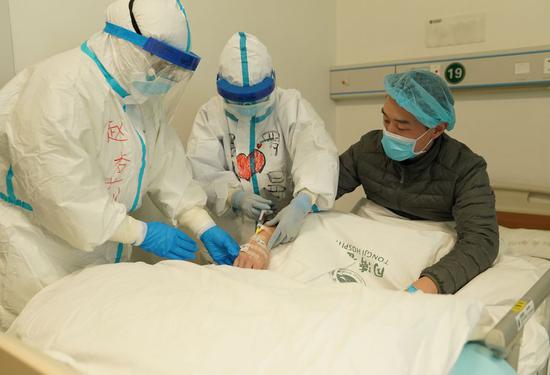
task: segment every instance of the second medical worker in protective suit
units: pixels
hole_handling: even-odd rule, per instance
[[[265,46],[253,35],[242,32],[233,35],[222,51],[217,84],[219,96],[214,97],[202,107],[196,117],[188,143],[188,154],[195,176],[207,193],[209,207],[241,243],[247,240],[253,232],[262,210],[277,217],[265,224],[277,227],[269,243],[269,248],[292,240],[296,237],[307,214],[312,211],[331,209],[336,193],[338,174],[338,159],[337,150],[325,128],[323,122],[308,102],[295,90],[287,90],[276,88],[274,71],[271,58]]]
[[[176,133],[166,124],[162,102],[163,95],[170,90],[182,90],[197,66],[200,59],[190,51],[190,30],[181,0],[119,0],[108,6],[106,28],[78,48],[53,57],[22,72],[0,91],[0,174],[5,177],[0,182],[0,327],[5,330],[31,297],[43,287],[70,273],[91,265],[129,260],[131,245],[137,245],[162,257],[173,259],[193,259],[198,246],[186,233],[170,225],[140,222],[128,215],[140,206],[143,195],[147,193],[159,209],[175,224],[182,225],[202,240],[214,260],[219,263],[232,264],[238,252],[238,244],[216,225],[203,208],[206,201],[206,194],[193,179],[182,145]]]

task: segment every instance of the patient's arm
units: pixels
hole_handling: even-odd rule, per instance
[[[269,262],[269,251],[267,247],[269,240],[273,234],[275,227],[262,226],[262,230],[258,233],[253,235],[246,244],[242,245],[240,249],[240,253],[236,259],[233,265],[237,267],[256,269],[267,269]]]

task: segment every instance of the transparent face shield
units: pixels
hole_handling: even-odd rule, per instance
[[[131,82],[132,88],[139,92],[139,94],[148,97],[163,95],[167,94],[173,87],[183,88],[192,76],[193,72],[176,66],[156,58],[157,61],[143,72],[136,72],[131,75]]]
[[[170,112],[169,119],[175,111],[173,107],[178,105],[187,84],[200,62],[200,57],[191,52],[177,49],[157,39],[141,35],[114,24],[107,23],[104,30],[107,33],[131,43],[148,53],[144,57],[147,63],[138,71],[130,74],[130,90],[133,101],[137,103],[144,103],[148,98],[155,97],[161,99],[165,96],[169,95],[171,99],[166,101],[165,108]]]
[[[228,112],[237,117],[251,117],[260,116],[267,111],[269,107],[273,105],[274,98],[273,93],[275,89],[275,75],[273,71],[271,76],[267,77],[262,81],[255,85],[249,86],[240,86],[232,84],[218,75],[217,82],[218,93],[224,98],[225,108]]]
[[[159,58],[156,59],[159,60],[153,63],[148,73],[155,77],[159,77],[167,80],[173,82],[176,84],[183,81],[186,81],[192,76],[193,72],[170,63]]]
[[[188,83],[194,72],[179,67],[159,59],[151,67],[147,74],[146,79],[151,79],[153,83],[145,87],[153,88],[148,94],[151,96],[161,97],[166,116],[166,120],[171,123],[179,108]]]

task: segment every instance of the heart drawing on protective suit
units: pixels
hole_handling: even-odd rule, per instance
[[[236,158],[238,173],[239,177],[244,179],[250,181],[252,174],[250,163],[253,154],[251,152],[248,156],[242,153],[236,156]],[[266,163],[265,156],[260,150],[256,149],[254,151],[255,173],[261,173],[264,168]]]

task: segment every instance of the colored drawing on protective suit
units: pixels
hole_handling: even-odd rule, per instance
[[[248,156],[242,153],[237,155],[236,159],[238,176],[248,181],[250,181],[253,174],[251,170],[251,158],[254,157],[254,162],[255,168],[254,175],[262,172],[266,164],[265,155],[259,150],[255,148],[254,153],[250,153]]]

